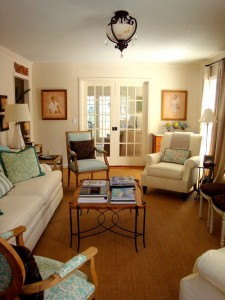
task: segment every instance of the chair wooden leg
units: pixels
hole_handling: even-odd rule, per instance
[[[224,243],[225,231],[225,213],[223,213],[222,218],[221,234],[220,245],[221,248],[224,247]]]
[[[211,235],[213,231],[213,226],[214,216],[213,205],[211,205],[210,212],[210,224],[209,229]]]
[[[211,211],[211,207],[212,203],[211,205],[211,199],[208,199],[208,209],[207,224],[207,228],[211,227],[210,226]]]
[[[199,218],[202,218],[203,204],[203,197],[200,192],[199,206]]]
[[[69,188],[70,180],[70,169],[68,167],[68,186]]]
[[[78,187],[78,176],[80,175],[76,174],[76,187]]]

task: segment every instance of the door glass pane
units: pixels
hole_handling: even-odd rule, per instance
[[[97,148],[104,149],[108,152],[108,155],[110,155],[110,99],[111,101],[110,92],[110,86],[88,86],[87,93],[88,91],[87,100],[87,112],[88,128],[92,130],[93,135],[95,138],[95,143]]]
[[[143,126],[142,118],[142,107],[143,103],[142,90],[142,86],[121,86],[120,89],[120,146],[119,144],[120,150],[120,156],[141,156],[142,142],[142,124]]]

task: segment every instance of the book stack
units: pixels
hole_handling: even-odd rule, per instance
[[[116,176],[110,178],[111,198],[111,204],[136,204],[135,191],[135,182],[133,177],[129,176],[123,177]]]
[[[135,189],[135,182],[134,177],[130,176],[114,176],[110,178],[110,186],[111,188],[116,187],[114,188],[119,187],[134,187]]]
[[[85,180],[84,179],[83,184],[78,197],[78,203],[107,203],[108,201],[108,194],[109,190],[107,181],[105,180]]]

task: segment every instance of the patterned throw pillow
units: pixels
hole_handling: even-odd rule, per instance
[[[182,149],[176,149],[166,148],[164,152],[163,157],[161,159],[162,162],[174,163],[183,165],[188,158],[190,157],[191,153],[191,151]]]
[[[4,196],[7,193],[13,188],[13,185],[8,179],[1,171],[0,173],[0,198]]]
[[[4,173],[13,184],[19,182],[27,180],[44,174],[41,170],[40,166],[36,152],[36,149],[33,147],[29,147],[17,152],[0,152],[0,161],[3,167]]]
[[[26,275],[24,284],[31,284],[40,281],[42,281],[42,278],[40,274],[39,269],[34,257],[29,249],[27,247],[11,245],[20,257],[23,262],[25,269]],[[44,299],[44,291],[39,291],[41,292],[31,294],[29,295],[20,295],[20,299],[25,300],[40,300]]]
[[[71,149],[73,151],[77,154],[77,158],[78,160],[87,159],[93,159],[95,158],[94,143],[94,139],[90,139],[92,140],[80,141],[70,141]]]

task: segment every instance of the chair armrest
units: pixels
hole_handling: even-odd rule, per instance
[[[155,164],[159,163],[162,155],[161,152],[156,152],[158,153],[153,153],[145,155],[145,157],[144,158],[147,166],[154,164]]]
[[[0,237],[1,237],[7,241],[12,238],[15,237],[16,239],[16,244],[22,246],[24,246],[23,233],[24,232],[26,231],[26,227],[24,226],[19,226],[11,230],[7,231],[3,233],[0,233]]]
[[[198,166],[200,162],[200,157],[198,156],[194,156],[189,158],[185,161],[184,166],[187,166],[193,169],[194,168],[198,167]]]
[[[96,152],[103,154],[107,154],[107,151],[106,151],[102,149],[96,148],[97,147],[94,148]]]
[[[197,265],[197,269],[200,275],[210,282],[212,284],[225,293],[225,267],[224,269],[225,263],[225,254],[222,253],[217,250],[209,250],[203,254],[198,258],[196,263]]]
[[[80,254],[79,254],[68,261],[64,264],[53,274],[44,280],[32,284],[28,284],[24,285],[21,291],[21,294],[30,294],[53,287],[59,283],[64,280],[79,268],[85,263],[90,263],[89,273],[87,274],[89,279],[95,284],[93,285],[97,286],[97,277],[94,264],[94,257],[97,253],[98,252],[97,248],[93,247],[89,247],[88,249]]]

